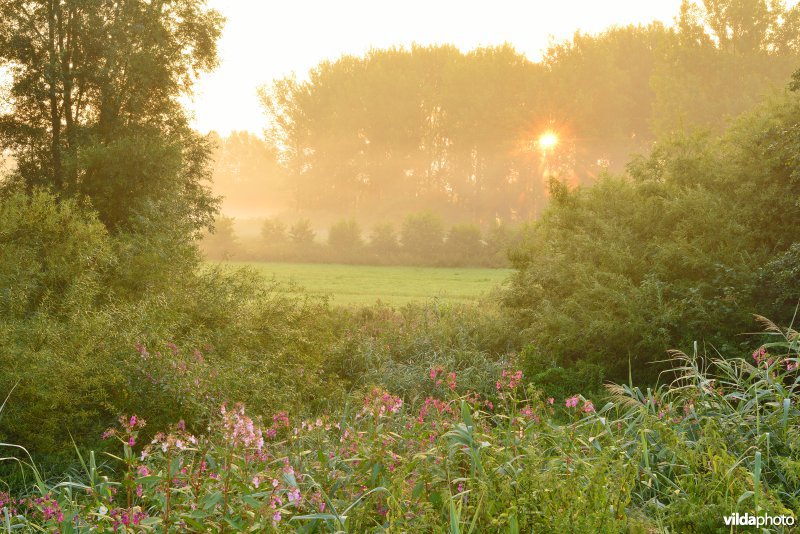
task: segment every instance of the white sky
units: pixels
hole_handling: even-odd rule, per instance
[[[248,130],[260,134],[266,122],[255,92],[259,86],[295,72],[300,79],[311,68],[324,59],[334,59],[344,54],[361,54],[370,49],[397,45],[451,43],[464,50],[507,42],[533,60],[539,59],[551,40],[560,41],[571,37],[576,30],[595,34],[610,26],[659,20],[670,25],[678,12],[681,0],[427,0],[208,0],[228,19],[219,47],[221,64],[217,70],[202,77],[197,85],[194,100],[188,107],[195,113],[194,126],[203,132],[215,130],[224,135],[233,130]]]

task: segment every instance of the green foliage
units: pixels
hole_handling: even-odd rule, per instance
[[[413,398],[430,393],[429,385],[419,383],[419,377],[425,375],[432,365],[458,372],[462,379],[458,390],[488,392],[494,388],[493,378],[506,356],[518,343],[513,325],[498,308],[487,303],[467,305],[436,302],[430,304],[410,304],[396,310],[380,304],[354,311],[354,321],[347,335],[334,346],[328,365],[343,379],[354,385],[379,385],[407,398]]]
[[[370,237],[369,246],[376,252],[381,255],[391,255],[396,254],[399,248],[398,236],[393,224],[389,223],[381,223],[374,226],[372,233]]]
[[[307,219],[300,219],[291,226],[289,230],[289,238],[292,243],[298,246],[309,246],[314,242],[315,234],[311,227],[311,222]]]
[[[687,532],[728,532],[723,519],[734,512],[795,518],[800,481],[796,475],[800,461],[794,428],[800,421],[800,411],[795,404],[800,338],[793,329],[780,329],[766,322],[772,339],[754,353],[754,365],[741,358],[715,359],[677,355],[674,384],[644,391],[632,386],[609,385],[610,402],[599,408],[581,394],[553,403],[532,387],[524,387],[523,374],[508,367],[494,374],[495,386],[489,394],[459,393],[462,374],[433,364],[418,381],[424,391],[413,400],[396,396],[380,386],[355,390],[345,408],[308,419],[294,412],[276,411],[269,418],[250,417],[242,404],[223,404],[201,428],[181,421],[145,440],[151,421],[125,414],[103,434],[121,453],[111,454],[108,466],[99,466],[92,452],[80,475],[62,482],[46,482],[22,448],[20,469],[33,474],[33,484],[12,495],[0,491],[4,519],[10,528],[52,528],[75,523],[88,529],[138,528],[212,530],[358,532],[373,530],[475,532],[649,532],[660,530]]]
[[[352,252],[359,249],[363,244],[361,236],[361,229],[357,222],[353,219],[339,221],[330,227],[328,238],[328,245],[335,250],[347,253]]]
[[[484,245],[481,238],[482,238],[480,227],[473,224],[461,224],[452,226],[447,235],[445,248],[446,254],[445,262],[451,262],[457,265],[466,263],[485,256]]]
[[[65,197],[89,197],[102,222],[112,231],[125,231],[154,204],[179,213],[192,234],[210,222],[215,202],[205,186],[210,146],[191,129],[178,97],[190,92],[195,76],[216,66],[216,41],[221,31],[222,17],[200,0],[181,0],[158,6],[141,0],[127,3],[124,9],[99,0],[71,0],[57,3],[13,1],[0,5],[0,64],[11,67],[11,110],[0,118],[0,146],[14,157],[18,166],[9,183],[49,187]]]
[[[274,218],[269,218],[264,221],[261,230],[261,237],[266,244],[275,245],[284,244],[288,239],[287,229],[285,224],[280,219]]]
[[[13,191],[0,198],[0,336],[0,388],[26,399],[24,403],[14,403],[3,415],[0,440],[36,444],[30,448],[35,455],[62,455],[69,450],[69,434],[63,431],[65,422],[73,435],[92,436],[118,412],[135,410],[155,421],[163,420],[177,407],[197,422],[208,415],[207,402],[239,397],[254,405],[315,406],[316,398],[334,399],[338,387],[321,367],[326,357],[318,349],[332,344],[343,321],[322,302],[280,292],[255,273],[199,270],[196,254],[188,254],[181,263],[174,260],[168,269],[159,270],[158,248],[145,250],[154,256],[156,271],[135,263],[148,257],[137,249],[160,235],[137,232],[132,236],[110,236],[93,211],[71,200],[58,201],[51,193],[36,191],[30,195]],[[163,348],[163,339],[202,348],[204,365]],[[134,349],[136,344],[168,356],[144,361]],[[261,386],[272,375],[273,388]],[[295,391],[297,397],[285,396],[282,391]],[[293,369],[286,376],[278,369]]]
[[[652,381],[660,368],[653,364],[670,347],[688,345],[697,338],[723,348],[735,333],[745,329],[751,313],[760,309],[781,317],[791,318],[796,301],[792,287],[778,297],[792,280],[794,231],[800,212],[795,191],[798,179],[796,163],[800,137],[800,100],[789,95],[740,118],[720,140],[704,135],[679,136],[658,144],[651,155],[633,160],[627,177],[604,176],[592,188],[562,189],[539,221],[530,225],[510,259],[518,270],[505,301],[517,312],[528,338],[557,366],[565,367],[582,360],[603,366],[612,380],[627,380],[629,363],[636,379]]]
[[[444,237],[444,227],[441,218],[432,212],[422,212],[408,215],[403,221],[400,238],[404,251],[414,256],[430,260],[440,255]]]
[[[588,396],[593,396],[601,395],[603,387],[604,367],[600,365],[582,360],[566,367],[560,366],[548,355],[538,352],[532,344],[523,349],[520,355],[520,361],[521,367],[532,384],[547,396],[555,398],[565,398],[580,392]]]

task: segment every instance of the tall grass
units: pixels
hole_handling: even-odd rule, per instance
[[[44,481],[31,461],[13,460],[32,477],[29,492],[14,497],[0,493],[0,505],[5,530],[115,531],[285,531],[320,532],[443,531],[454,533],[489,532],[729,532],[722,519],[733,512],[791,516],[800,504],[800,412],[797,406],[799,333],[764,322],[772,339],[749,356],[732,358],[675,352],[669,383],[643,390],[631,384],[609,385],[607,399],[587,399],[578,392],[565,399],[546,398],[511,367],[499,372],[493,394],[462,393],[459,374],[435,366],[419,380],[428,397],[404,400],[376,386],[353,396],[345,408],[314,420],[299,420],[281,411],[268,420],[251,420],[243,406],[223,406],[200,433],[180,423],[142,444],[144,420],[126,415],[105,436],[118,441],[122,454],[108,456],[109,467],[101,467],[91,453],[79,480]]]

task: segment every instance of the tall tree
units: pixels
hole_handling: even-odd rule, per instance
[[[189,231],[196,231],[211,220],[214,201],[203,182],[208,176],[209,143],[192,132],[179,98],[190,93],[197,74],[214,67],[217,61],[216,41],[221,32],[222,18],[216,11],[207,8],[203,0],[0,0],[0,64],[11,70],[13,109],[0,116],[0,148],[11,151],[18,165],[11,182],[29,187],[40,185],[49,186],[60,195],[89,198],[105,224],[112,230],[129,230],[137,217],[164,209],[155,207],[169,201]]]
[[[750,0],[704,0],[701,5],[684,0],[675,27],[664,42],[651,82],[655,95],[653,126],[657,133],[666,134],[676,130],[688,130],[699,126],[722,132],[727,120],[754,106],[768,90],[782,88],[784,81],[800,60],[800,5],[787,9],[782,1]]]

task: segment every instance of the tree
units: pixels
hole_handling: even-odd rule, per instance
[[[655,133],[667,135],[675,131],[689,131],[696,127],[708,128],[716,132],[722,132],[728,120],[755,106],[766,91],[781,87],[800,59],[800,5],[787,9],[782,2],[761,0],[703,0],[702,5],[684,0],[676,24],[663,41],[651,81],[655,95],[652,122]]]
[[[217,65],[216,41],[221,33],[222,16],[206,7],[204,0],[34,0],[0,0],[0,64],[11,71],[13,108],[0,117],[0,149],[9,150],[18,164],[10,183],[31,187],[44,184],[63,197],[88,197],[108,228],[117,233],[141,227],[141,217],[151,219],[169,211],[173,216],[164,219],[166,225],[194,236],[213,219],[215,202],[204,182],[209,176],[210,145],[191,130],[178,97],[190,93],[196,75]]]
[[[481,240],[481,230],[477,225],[466,223],[455,225],[451,228],[447,236],[446,245],[446,249],[450,257],[451,261],[458,265],[471,264],[484,260],[485,256],[484,245]]]
[[[401,242],[404,252],[422,260],[431,260],[440,255],[444,236],[444,227],[441,217],[428,211],[409,215],[404,219],[401,232]]]
[[[270,143],[281,148],[281,157],[294,188],[293,193],[300,209],[329,210],[336,212],[346,209],[383,217],[400,217],[407,212],[425,209],[441,211],[468,212],[476,217],[526,215],[543,195],[536,152],[522,150],[520,145],[541,109],[537,99],[537,78],[544,71],[508,46],[480,49],[465,55],[452,46],[413,47],[409,49],[373,50],[364,57],[345,56],[333,62],[323,62],[309,73],[308,81],[286,78],[261,91],[261,99],[271,118]]]
[[[314,242],[315,234],[308,219],[300,219],[292,225],[289,231],[289,238],[292,243],[299,246],[303,246],[310,245]]]
[[[287,231],[285,223],[276,218],[271,219],[266,219],[263,224],[261,230],[261,236],[264,242],[269,245],[276,245],[285,243],[287,240]]]
[[[583,361],[603,366],[612,380],[627,379],[630,364],[635,377],[653,381],[663,367],[656,366],[668,349],[690,347],[693,340],[703,340],[723,351],[724,339],[749,328],[752,312],[791,320],[797,304],[797,270],[796,225],[800,218],[798,158],[800,151],[800,98],[792,93],[738,118],[720,139],[707,134],[677,134],[659,142],[647,157],[636,158],[628,167],[628,176],[603,176],[593,187],[559,190],[539,221],[529,226],[510,256],[516,271],[506,298],[538,352],[560,367]]]
[[[353,219],[339,221],[331,226],[328,237],[328,243],[330,247],[339,251],[346,252],[351,252],[361,247],[363,244],[361,237],[361,229],[357,222]]]
[[[395,254],[399,248],[398,237],[394,227],[391,223],[379,223],[374,226],[371,236],[369,245],[376,253],[383,255],[388,255]]]

